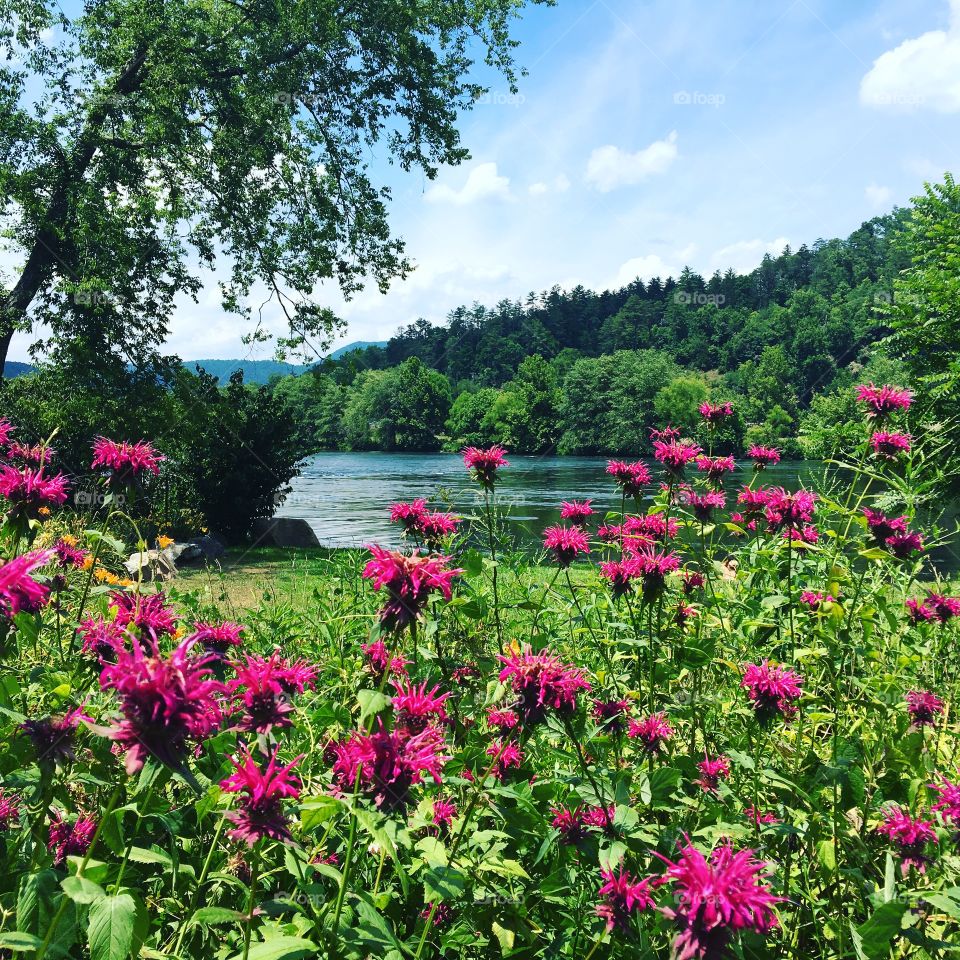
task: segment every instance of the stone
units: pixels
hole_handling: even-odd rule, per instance
[[[125,563],[125,567],[131,578],[144,581],[157,580],[168,580],[176,576],[176,567],[173,561],[166,556],[164,551],[151,549],[132,554]]]
[[[224,543],[216,537],[211,535],[204,535],[190,539],[190,544],[198,548],[200,552],[196,562],[206,562],[204,563],[216,562],[222,559],[226,552],[226,547]]]
[[[289,548],[320,548],[321,544],[307,521],[299,518],[288,518],[283,517],[255,521],[253,532],[255,545],[266,546],[273,546]]]

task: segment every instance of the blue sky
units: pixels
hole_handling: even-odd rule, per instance
[[[522,296],[556,285],[600,288],[677,272],[686,264],[706,274],[718,268],[751,269],[766,252],[851,232],[864,220],[909,201],[927,179],[938,179],[960,159],[960,0],[833,0],[559,0],[557,7],[530,7],[518,29],[519,60],[529,70],[515,96],[501,83],[462,120],[463,139],[473,159],[431,181],[381,165],[394,193],[392,220],[418,270],[384,296],[372,289],[344,304],[335,291],[317,287],[316,296],[343,315],[349,329],[337,340],[382,339],[419,316],[438,323],[457,304]],[[222,314],[213,277],[199,305],[184,303],[172,319],[171,349],[185,358],[248,356],[242,320]],[[27,341],[19,341],[12,357],[23,358]]]

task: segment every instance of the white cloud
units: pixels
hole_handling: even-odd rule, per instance
[[[450,203],[461,206],[470,204],[488,197],[508,198],[510,194],[510,178],[499,175],[495,161],[476,165],[470,172],[463,186],[458,190],[446,184],[437,184],[426,191],[425,198],[432,203]]]
[[[676,131],[672,131],[665,139],[657,141],[633,154],[613,145],[607,145],[594,149],[589,158],[585,177],[588,183],[601,192],[607,192],[619,186],[636,184],[649,176],[666,172],[678,155]]]
[[[567,191],[571,185],[570,181],[565,174],[560,174],[550,182],[538,181],[531,184],[528,188],[528,193],[533,196],[541,196],[551,192],[562,193]]]
[[[877,209],[883,209],[888,207],[892,196],[892,192],[890,188],[872,183],[865,188],[865,195],[872,208]]]
[[[682,270],[674,263],[669,263],[656,253],[643,256],[632,258],[621,265],[612,283],[606,286],[612,289],[623,287],[639,278],[645,281],[649,281],[655,277],[665,280],[670,276],[676,277]]]
[[[717,250],[710,259],[710,273],[718,269],[724,273],[729,267],[739,274],[749,272],[759,265],[764,255],[768,253],[777,257],[790,242],[786,237],[780,237],[768,242],[757,239],[736,242]]]
[[[930,109],[945,113],[960,111],[960,0],[950,0],[951,20],[948,30],[929,31],[914,39],[907,40],[879,57],[861,81],[860,100],[862,104],[876,108],[897,108],[907,110]]]

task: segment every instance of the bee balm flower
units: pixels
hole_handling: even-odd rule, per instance
[[[561,568],[569,567],[580,553],[590,553],[589,542],[585,533],[578,526],[568,527],[555,525],[546,529],[544,533],[544,547],[554,554],[554,558]]]
[[[604,920],[608,931],[629,929],[631,917],[633,913],[653,908],[655,903],[651,895],[651,881],[647,879],[636,879],[622,867],[618,871],[602,870],[601,875],[604,881],[598,892],[601,902],[595,907],[597,916]]]
[[[625,495],[631,497],[637,497],[641,495],[644,485],[649,483],[651,478],[649,471],[645,464],[639,461],[630,463],[622,461],[609,460],[606,469],[606,473],[614,478],[615,482]]]
[[[500,683],[510,682],[519,699],[517,709],[526,724],[531,726],[544,720],[549,709],[568,716],[576,710],[576,698],[580,690],[587,691],[591,688],[578,668],[565,664],[549,652],[534,653],[528,648],[522,652],[514,652],[496,657],[505,665],[499,675]]]
[[[926,844],[938,842],[932,822],[914,818],[897,806],[892,806],[885,811],[883,821],[877,829],[878,833],[886,836],[896,847],[901,860],[901,870],[906,875],[911,867],[915,867],[923,874],[931,858],[926,853]]]
[[[251,847],[260,839],[267,838],[289,843],[292,839],[282,804],[285,799],[297,800],[300,795],[300,781],[289,773],[302,757],[298,757],[285,766],[279,766],[275,751],[266,768],[262,771],[247,748],[242,748],[239,759],[230,758],[236,772],[220,783],[222,791],[240,794],[238,807],[224,815],[235,827],[228,832],[231,838],[245,842]]]
[[[747,690],[749,699],[760,721],[768,721],[778,714],[785,719],[796,713],[795,701],[802,695],[802,678],[794,672],[786,668],[769,664],[768,660],[763,660],[761,664],[748,664],[740,686]]]
[[[911,404],[912,396],[911,391],[888,385],[878,387],[871,383],[857,387],[857,399],[867,407],[867,417],[884,418],[899,410],[908,410]]]
[[[49,550],[26,553],[0,566],[0,616],[9,618],[20,612],[35,613],[49,600],[49,587],[36,582],[31,575],[33,570],[49,561],[54,553]]]
[[[487,490],[492,490],[496,482],[498,468],[510,466],[505,456],[507,451],[501,446],[494,445],[487,449],[468,447],[463,451],[463,459],[464,463],[476,481]]]
[[[109,482],[114,485],[127,485],[139,480],[146,471],[159,476],[159,465],[164,459],[149,442],[142,441],[135,443],[124,442],[118,443],[103,437],[98,437],[93,444],[94,456],[91,465],[92,469],[102,468],[107,471]]]

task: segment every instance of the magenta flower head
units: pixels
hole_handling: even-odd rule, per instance
[[[932,593],[925,599],[925,605],[932,610],[936,618],[939,622],[944,624],[955,618],[960,617],[960,598],[950,597],[943,594]]]
[[[33,744],[38,763],[41,767],[61,765],[75,761],[75,735],[81,721],[88,721],[92,719],[83,713],[82,707],[77,707],[70,710],[62,717],[47,716],[43,718],[26,720],[21,727]]]
[[[728,758],[722,754],[712,759],[705,753],[704,760],[697,765],[701,778],[694,783],[706,793],[716,794],[719,788],[720,781],[728,778],[731,770]]]
[[[631,706],[629,701],[624,699],[606,701],[594,698],[593,716],[598,725],[616,735],[622,734],[626,730]]]
[[[663,592],[666,585],[666,575],[679,569],[680,563],[679,556],[675,552],[659,551],[652,547],[637,551],[632,558],[642,579],[642,592],[644,601],[651,602],[657,599]]]
[[[697,458],[703,450],[697,445],[676,440],[665,441],[657,440],[654,444],[654,456],[666,469],[672,478],[676,479],[682,476],[686,465]]]
[[[661,441],[669,443],[680,438],[682,432],[680,429],[668,424],[667,426],[661,429],[651,428],[649,434],[651,441]]]
[[[877,431],[870,437],[870,444],[875,454],[887,460],[896,460],[901,454],[910,452],[912,440],[911,434],[881,431]]]
[[[688,596],[695,591],[704,587],[706,583],[706,578],[702,572],[695,570],[686,570],[682,573],[683,593]]]
[[[888,538],[896,534],[905,534],[907,530],[907,516],[902,516],[894,518],[888,517],[882,513],[865,507],[863,513],[866,519],[869,532],[878,543],[885,543]]]
[[[604,882],[597,893],[600,900],[595,909],[597,916],[606,921],[607,932],[629,930],[633,913],[656,907],[651,894],[652,881],[648,878],[636,879],[622,867],[618,871],[602,870],[601,875]]]
[[[760,722],[768,722],[777,716],[788,719],[796,713],[795,701],[801,697],[803,680],[797,673],[784,667],[771,665],[766,659],[760,664],[747,664],[740,686],[747,690],[747,695]]]
[[[203,649],[220,657],[224,657],[232,649],[243,644],[241,635],[246,628],[234,622],[227,621],[220,623],[195,622],[192,640]]]
[[[50,462],[57,455],[55,450],[42,444],[30,446],[14,442],[9,444],[7,451],[7,455],[10,460],[26,465],[30,464],[41,467]]]
[[[99,468],[106,471],[108,482],[112,485],[130,485],[137,481],[147,472],[159,476],[159,465],[164,459],[149,442],[142,441],[134,443],[124,442],[119,443],[99,436],[94,442],[93,447],[94,456],[90,467],[95,471]]]
[[[733,456],[719,457],[712,457],[701,455],[696,458],[696,464],[699,471],[707,474],[708,480],[712,483],[717,485],[722,484],[725,475],[734,471],[736,466]]]
[[[498,469],[509,466],[506,456],[507,451],[501,445],[494,445],[486,449],[474,447],[466,447],[463,452],[463,462],[475,480],[486,490],[492,490],[496,482]]]
[[[717,847],[708,859],[688,842],[675,863],[661,857],[668,866],[662,882],[673,883],[676,906],[662,909],[663,914],[677,923],[679,932],[673,943],[673,958],[719,960],[735,934],[748,930],[765,935],[779,925],[773,906],[782,899],[772,893],[767,882],[769,865],[754,858],[754,850],[735,851],[728,843]]]
[[[71,822],[64,820],[57,811],[51,815],[47,848],[53,853],[53,862],[55,867],[63,867],[68,856],[84,856],[89,848],[96,831],[97,823],[90,817],[82,816]]]
[[[912,722],[912,726],[918,728],[934,725],[938,716],[943,712],[944,702],[930,691],[914,690],[907,693],[906,700],[907,710]]]
[[[495,708],[490,708],[487,713],[487,723],[490,728],[501,733],[509,732],[514,729],[519,725],[520,719],[515,711],[507,709],[503,710],[499,710]]]
[[[428,725],[445,723],[448,719],[444,704],[451,694],[447,693],[439,694],[439,685],[428,690],[426,681],[417,686],[411,681],[394,681],[397,691],[392,698],[392,704],[397,720],[397,724],[412,733],[422,732]]]
[[[590,552],[588,537],[579,526],[565,527],[558,524],[545,529],[543,543],[545,548],[553,553],[555,560],[561,568],[568,568],[580,553],[586,554]]]
[[[389,551],[372,544],[368,549],[374,557],[365,566],[362,576],[373,581],[374,590],[386,589],[389,598],[379,613],[381,623],[385,629],[395,631],[403,630],[421,618],[431,592],[439,592],[447,600],[451,599],[453,578],[462,573],[462,569],[451,569],[447,567],[449,557],[413,554],[408,556],[398,552]]]
[[[596,513],[591,506],[591,500],[581,501],[574,500],[569,502],[565,501],[561,502],[561,519],[567,520],[575,526],[582,526],[586,524],[589,518]]]
[[[767,500],[765,510],[765,516],[771,529],[775,531],[802,528],[811,522],[815,509],[816,497],[814,493],[804,490],[789,493],[782,488],[771,488],[766,493]]]
[[[506,780],[511,769],[519,769],[523,762],[523,753],[514,741],[494,740],[484,753],[489,756],[494,758],[490,768],[490,776],[499,781]]]
[[[720,491],[711,491],[701,494],[692,491],[686,494],[685,500],[699,522],[703,524],[708,524],[712,522],[714,509],[723,509],[726,505],[726,496]]]
[[[925,600],[921,601],[916,599],[910,598],[905,601],[905,606],[908,612],[910,622],[914,625],[918,625],[923,623],[936,621],[937,618],[935,610],[929,606]]]
[[[550,808],[553,815],[551,826],[559,831],[561,842],[567,845],[575,845],[585,840],[588,834],[584,820],[582,805],[571,809],[560,807]]]
[[[836,599],[832,595],[823,593],[818,591],[803,590],[799,599],[812,610],[818,610],[824,603],[835,603]]]
[[[883,542],[892,555],[898,559],[903,560],[911,559],[914,553],[923,552],[923,537],[915,532],[905,532],[891,535]]]
[[[509,682],[518,697],[517,709],[526,725],[532,726],[545,720],[548,712],[552,710],[563,716],[570,716],[576,711],[578,691],[590,691],[590,685],[584,678],[581,669],[562,662],[558,657],[546,651],[534,654],[528,647],[521,651],[512,651],[507,655],[498,655],[497,659],[505,665],[498,676],[501,683]]]
[[[462,519],[448,512],[433,511],[425,514],[420,523],[420,532],[424,540],[429,546],[436,548],[443,540],[456,532]]]
[[[912,391],[888,385],[878,387],[871,383],[857,387],[857,400],[867,406],[867,417],[881,419],[889,416],[899,410],[908,410],[911,404],[912,396]]]
[[[45,475],[42,467],[35,469],[27,467],[19,469],[9,465],[2,465],[0,469],[0,495],[12,503],[11,515],[16,518],[36,519],[51,508],[63,504],[67,498],[68,481],[66,477],[60,474],[49,477]]]
[[[404,809],[410,801],[410,789],[429,775],[439,785],[443,766],[449,758],[446,752],[443,733],[432,725],[415,734],[400,727],[388,732],[380,718],[376,730],[370,734],[356,732],[345,741],[332,744],[334,786],[342,794],[351,794],[357,784],[361,792],[373,799],[377,806],[386,811]]]
[[[654,512],[641,516],[627,517],[623,526],[624,548],[628,550],[633,549],[644,549],[653,540],[658,540],[662,542],[675,537],[679,530],[679,524],[675,518],[668,518],[661,512]]]
[[[423,498],[418,498],[410,502],[399,502],[392,505],[390,509],[390,522],[401,524],[406,532],[419,534],[423,518],[428,514],[427,501]]]
[[[302,757],[297,757],[290,764],[280,766],[275,751],[265,770],[261,770],[247,748],[243,746],[238,759],[230,757],[236,772],[219,784],[223,791],[241,795],[237,808],[224,815],[235,827],[229,831],[229,836],[252,847],[257,841],[265,838],[290,843],[292,839],[288,825],[288,819],[283,809],[283,800],[297,800],[300,795],[300,781],[290,773]]]
[[[81,623],[78,631],[82,641],[81,651],[88,656],[104,662],[115,662],[119,651],[123,649],[128,636],[124,628],[114,621],[105,619],[101,617],[96,619],[88,617]]]
[[[704,420],[711,426],[715,426],[727,418],[733,415],[733,408],[732,403],[728,402],[720,404],[713,404],[705,402],[699,406],[699,411]]]
[[[85,565],[88,554],[82,549],[68,539],[59,538],[53,548],[59,565],[65,569],[69,568],[80,569]]]
[[[946,824],[955,828],[960,827],[960,783],[951,781],[941,774],[938,783],[928,784],[929,789],[937,793],[939,798],[932,804],[931,809],[939,814]]]
[[[13,426],[7,418],[0,418],[0,447],[5,447],[10,443],[10,439],[15,430]]]
[[[639,461],[633,462],[611,460],[607,462],[606,473],[612,477],[625,496],[637,497],[642,494],[644,486],[650,482],[651,478],[649,470],[645,464]]]
[[[294,710],[288,691],[282,682],[284,663],[275,652],[269,659],[247,654],[244,663],[232,663],[237,677],[228,684],[230,693],[239,697],[244,713],[238,724],[238,729],[259,734],[269,734],[274,728],[281,729],[292,726],[290,715]]]
[[[926,852],[926,844],[937,843],[937,836],[931,821],[915,819],[907,812],[894,805],[883,812],[883,821],[876,831],[885,836],[894,844],[901,859],[901,870],[905,876],[914,866],[920,873],[924,873],[931,858]]]
[[[118,650],[116,663],[105,665],[100,678],[101,688],[115,690],[120,698],[122,718],[114,722],[107,735],[126,753],[126,770],[129,775],[140,770],[149,755],[172,768],[180,768],[187,756],[190,741],[202,742],[220,726],[221,714],[218,698],[225,692],[222,684],[209,678],[211,671],[207,665],[214,658],[210,655],[198,657],[191,655],[192,640],[183,641],[167,658],[161,655],[154,643],[148,653],[134,637],[131,650]]]
[[[777,448],[754,444],[747,450],[747,457],[753,461],[754,469],[758,471],[779,463],[781,459],[781,453]]]
[[[38,611],[49,601],[49,587],[38,583],[31,575],[35,569],[49,562],[54,553],[48,549],[26,553],[0,566],[0,617],[9,618],[21,612],[34,613]]]
[[[374,679],[378,684],[382,681],[385,674],[392,674],[406,676],[406,667],[407,661],[401,655],[394,655],[390,653],[382,639],[377,640],[360,647],[367,660],[367,665]]]
[[[114,611],[115,621],[121,627],[137,629],[142,637],[146,637],[155,642],[163,634],[173,635],[176,631],[175,611],[166,606],[164,594],[160,592],[148,595],[115,591],[110,595],[110,608]]]
[[[668,720],[666,713],[662,712],[656,712],[640,720],[632,720],[629,725],[628,738],[639,740],[644,750],[651,754],[659,754],[666,743],[672,738],[674,731]]]
[[[9,830],[12,823],[15,823],[19,818],[22,799],[18,794],[5,792],[3,788],[0,788],[0,832]]]
[[[434,798],[431,818],[432,822],[440,834],[445,835],[449,833],[453,820],[457,815],[458,811],[455,803],[444,799],[440,797]]]

